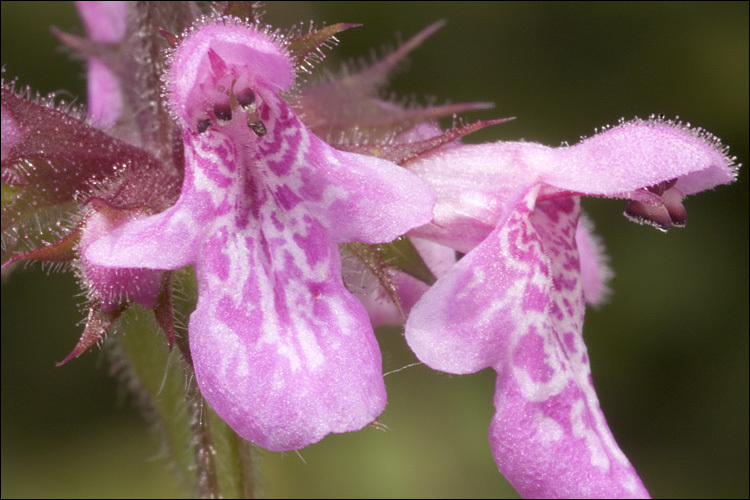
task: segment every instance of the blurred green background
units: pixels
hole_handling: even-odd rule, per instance
[[[660,113],[699,125],[719,136],[744,165],[738,183],[688,198],[689,225],[666,235],[623,219],[624,202],[587,199],[583,204],[606,243],[616,275],[611,303],[588,314],[585,330],[598,394],[613,432],[654,497],[748,497],[748,3],[492,3],[324,2],[267,4],[265,21],[283,27],[302,21],[363,23],[362,27],[345,32],[323,66],[337,70],[341,61],[363,55],[409,36],[440,18],[449,23],[412,55],[410,68],[393,79],[392,91],[423,103],[431,95],[439,102],[494,101],[497,109],[469,114],[468,120],[506,116],[519,118],[469,137],[470,142],[525,139],[556,145],[593,133],[593,128],[631,117]],[[82,298],[71,274],[45,274],[38,266],[16,272],[2,286],[2,497],[167,497],[182,494],[159,452],[158,443],[110,375],[104,357],[97,349],[59,369],[53,365],[71,350],[80,332]],[[496,471],[486,438],[492,409],[493,372],[453,378],[418,366],[386,376],[390,402],[381,419],[389,431],[368,430],[330,437],[297,453],[264,453],[265,491],[269,497],[499,497],[516,495]],[[85,101],[84,73],[80,65],[60,52],[48,26],[82,34],[72,3],[2,2],[2,62],[9,76],[42,92],[65,90]],[[414,362],[398,330],[379,333],[386,373]]]

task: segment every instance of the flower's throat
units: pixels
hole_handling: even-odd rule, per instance
[[[256,136],[263,137],[266,133],[266,128],[259,115],[258,108],[261,103],[253,89],[249,85],[247,78],[238,77],[236,68],[230,69],[226,62],[211,48],[208,52],[208,58],[210,62],[212,77],[199,84],[202,94],[213,102],[212,107],[208,101],[207,106],[211,110],[204,110],[201,117],[197,121],[197,130],[199,134],[204,133],[215,123],[220,126],[226,125],[232,122],[233,116],[238,112],[244,114],[246,123]],[[227,79],[231,79],[231,83],[227,84]],[[239,87],[237,81],[242,82]]]

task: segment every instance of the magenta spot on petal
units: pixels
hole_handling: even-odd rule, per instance
[[[259,219],[260,203],[257,184],[252,172],[246,172],[243,178],[242,195],[236,200],[235,213],[235,223],[241,230],[247,227],[251,219]]]
[[[306,281],[312,299],[313,313],[316,323],[325,323],[335,321],[335,315],[328,300],[325,300],[338,292],[336,290],[336,285],[330,282],[326,282]]]
[[[580,264],[578,259],[577,254],[573,254],[572,252],[567,252],[565,258],[563,268],[566,271],[572,271],[576,273],[580,271]]]
[[[529,332],[521,337],[513,354],[513,362],[516,367],[524,369],[529,375],[534,382],[547,382],[553,377],[553,370],[546,362],[546,354],[544,350],[544,339],[537,333],[535,327],[530,327]]]
[[[249,211],[240,206],[239,205],[235,211],[235,224],[237,228],[241,230],[245,229],[248,225],[250,221]],[[242,200],[238,200],[238,204],[242,204]]]
[[[323,298],[323,289],[325,284],[323,283],[312,281],[308,281],[307,284],[309,290],[312,297],[317,300]]]
[[[550,309],[548,313],[549,317],[554,319],[558,321],[561,321],[565,319],[565,315],[560,308],[558,303],[553,301],[551,305]]]
[[[566,298],[564,301],[564,305],[566,309],[567,315],[569,317],[574,317],[575,309],[569,300]]]
[[[542,260],[537,258],[536,263],[539,269],[539,272],[543,274],[544,275],[548,275],[549,273],[549,268],[546,263]]]
[[[301,140],[301,130],[298,128],[291,128],[291,135],[287,129],[283,135],[283,146],[284,152],[282,158],[278,161],[268,159],[267,164],[273,173],[279,176],[289,175],[293,164],[298,163],[299,147]],[[277,127],[282,125],[276,124]],[[293,126],[298,124],[290,124]]]
[[[278,317],[282,325],[289,327],[293,326],[289,309],[286,299],[286,290],[282,283],[277,282],[273,288],[274,303]]]
[[[202,158],[195,152],[193,156],[195,167],[203,171],[204,175],[220,188],[224,189],[230,186],[233,181],[233,177],[228,177],[219,172],[219,169],[215,162]],[[226,168],[226,160],[222,160],[222,165]],[[209,134],[205,134],[202,138],[207,136]]]
[[[510,221],[511,229],[508,236],[510,253],[513,258],[518,260],[543,266],[543,262],[538,256],[540,252],[538,238],[527,230],[526,224],[524,219]]]
[[[274,155],[280,151],[283,145],[283,141],[276,132],[273,136],[273,140],[269,140],[270,135],[265,135],[263,139],[258,141],[259,143],[258,149],[261,156],[264,157]]]
[[[271,220],[274,226],[277,231],[281,232],[283,231],[285,227],[283,223],[278,219],[276,212],[272,212],[271,215]]]
[[[329,303],[325,300],[315,300],[313,303],[313,314],[319,321],[324,322],[330,322],[336,319],[333,314]]]
[[[223,227],[211,237],[204,248],[206,248],[205,260],[206,268],[206,272],[213,274],[223,281],[227,280],[229,276],[230,258],[221,251],[226,248],[228,236],[227,236],[227,227]]]
[[[190,198],[190,210],[197,224],[205,224],[212,220],[217,216],[226,213],[226,206],[222,206],[218,207],[214,206],[211,196],[207,191],[195,191]],[[189,238],[188,233],[184,237]]]
[[[213,168],[204,169],[205,176],[210,179],[217,187],[221,189],[225,189],[229,187],[233,183],[233,179],[220,173],[217,169]]]
[[[522,302],[522,310],[526,312],[529,311],[536,311],[543,312],[549,303],[549,295],[541,288],[533,284],[529,283],[524,292]]]
[[[571,437],[573,434],[571,417],[573,404],[582,398],[581,391],[572,379],[563,391],[556,395],[550,397],[542,404],[542,412],[545,416],[554,420],[562,426],[566,435]],[[591,423],[585,417],[582,421],[590,427]]]
[[[275,256],[280,254],[286,250],[287,244],[287,240],[282,237],[267,238],[268,247],[271,254]]]
[[[294,235],[294,240],[300,248],[304,250],[308,265],[313,266],[317,263],[323,261],[329,253],[329,247],[327,234],[323,229],[321,225],[308,216],[304,217],[307,234],[304,236],[297,234]]]
[[[260,202],[258,194],[258,188],[256,180],[251,172],[248,172],[245,177],[245,181],[243,187],[243,193],[246,200],[249,204],[251,209],[251,212],[255,218],[258,218],[259,212],[259,206]]]
[[[218,146],[214,148],[214,152],[221,161],[224,167],[230,172],[234,172],[236,168],[236,165],[234,148],[231,148],[229,141],[222,141]]]
[[[296,264],[292,255],[288,250],[284,250],[284,254],[285,266],[284,268],[286,277],[296,280],[303,278],[303,273],[301,269]]]
[[[258,332],[247,328],[248,325],[258,325],[262,323],[263,316],[263,312],[260,308],[246,305],[243,303],[240,307],[235,306],[233,299],[228,294],[215,301],[217,302],[214,318],[236,332],[242,332],[242,336],[246,341],[251,342],[257,337]],[[249,298],[252,296],[245,293],[245,298]]]
[[[277,188],[275,193],[275,197],[279,205],[285,210],[290,210],[297,206],[302,200],[299,196],[292,191],[287,185],[282,185]]]
[[[272,160],[268,160],[267,163],[268,166],[273,173],[278,176],[282,176],[286,175],[290,173],[294,158],[294,152],[290,153],[288,150],[284,155],[281,160],[277,161]]]
[[[261,236],[259,240],[260,249],[262,253],[264,261],[263,262],[270,265],[271,259],[271,246],[268,239],[261,233]],[[249,245],[253,244],[252,243],[252,238],[245,238]]]
[[[301,168],[298,172],[302,181],[302,186],[300,190],[300,194],[304,199],[312,201],[321,201],[325,187],[320,178],[320,176],[315,176],[313,171],[309,168]]]
[[[266,121],[269,120],[270,116],[270,110],[268,106],[264,105],[262,105],[259,110],[260,115],[262,120]]]
[[[229,326],[238,320],[239,313],[234,306],[230,297],[229,296],[225,296],[218,300],[215,317],[223,323]]]
[[[563,337],[567,352],[573,354],[577,352],[575,338],[576,340],[576,334],[572,332],[568,332],[563,335]]]
[[[558,274],[553,277],[553,285],[554,289],[558,291],[569,290],[573,290],[576,288],[578,281],[577,276],[567,279]]]

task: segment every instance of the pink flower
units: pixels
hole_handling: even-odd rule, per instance
[[[664,229],[686,222],[682,197],[735,180],[736,168],[719,141],[705,131],[654,118],[623,123],[570,147],[552,148],[532,143],[496,143],[445,149],[408,165],[439,192],[434,221],[412,233],[468,253],[430,289],[414,307],[406,325],[406,340],[421,360],[434,369],[465,375],[492,366],[498,373],[490,441],[498,467],[523,497],[640,497],[649,495],[609,430],[594,390],[582,331],[586,292],[593,303],[601,297],[604,275],[587,230],[579,227],[580,194],[629,199],[626,216]]]
[[[690,129],[675,132],[676,141],[631,140],[644,122],[624,125],[625,139],[607,132],[565,152],[529,144],[461,146],[458,138],[502,119],[464,124],[455,114],[487,107],[484,103],[419,106],[419,100],[385,98],[385,85],[407,54],[442,24],[435,23],[373,64],[350,64],[337,74],[314,74],[311,70],[338,33],[355,25],[341,23],[319,28],[300,23],[281,32],[262,24],[258,7],[244,2],[78,2],[87,39],[53,30],[58,38],[87,62],[88,110],[64,103],[62,92],[42,99],[14,82],[2,81],[3,275],[22,259],[52,262],[52,267],[75,271],[90,307],[85,330],[67,362],[99,341],[133,303],[151,309],[175,351],[169,359],[153,324],[132,310],[114,333],[115,364],[176,446],[192,449],[193,460],[180,460],[188,483],[195,478],[194,496],[235,496],[238,477],[249,478],[248,443],[234,436],[219,419],[206,418],[203,395],[243,436],[276,450],[302,446],[328,433],[357,429],[377,416],[384,404],[379,352],[362,309],[340,285],[362,300],[373,324],[403,322],[413,307],[422,322],[456,321],[456,331],[420,349],[445,349],[432,356],[456,372],[484,365],[499,369],[498,415],[491,437],[500,468],[526,496],[647,494],[608,432],[585,376],[589,373],[580,336],[584,302],[597,305],[606,297],[609,272],[600,242],[577,211],[579,194],[627,198],[627,217],[665,229],[686,222],[682,200],[694,171],[662,177],[642,167],[655,158],[686,160],[696,142]],[[505,84],[535,76],[503,59],[519,52],[507,43],[475,43],[456,60],[456,39],[443,33],[440,63],[427,73],[435,84],[464,81],[510,91]],[[476,278],[477,292],[438,304],[450,318],[432,317],[425,305],[456,281],[456,272]],[[387,162],[412,167],[441,192],[436,222],[412,231],[429,239],[403,237],[378,244],[428,221],[429,188]],[[171,294],[174,289],[177,326],[200,299],[188,331],[174,329]],[[457,261],[456,247],[469,254],[419,303],[420,298]],[[164,383],[184,404],[163,405]],[[525,247],[498,244],[494,235],[524,240]],[[727,168],[699,174],[718,184]],[[635,151],[649,158],[624,168],[620,159],[632,159]],[[38,36],[26,36],[14,45],[26,52]],[[442,130],[435,119],[454,115],[453,127]],[[414,437],[393,425],[400,444]],[[579,420],[566,418],[575,404],[582,407]],[[538,66],[540,58],[524,48],[524,58]],[[608,479],[599,473],[608,464],[617,464]],[[450,343],[465,332],[485,335]],[[388,370],[399,371],[387,346]],[[456,12],[444,16],[455,34]],[[480,52],[483,60],[464,67],[463,63]],[[395,424],[398,408],[385,418],[383,424]],[[521,101],[506,96],[497,100],[502,106]],[[503,78],[483,70],[503,66]],[[600,189],[602,180],[613,182],[614,191]],[[200,298],[191,284],[197,269]],[[359,30],[346,33],[344,40],[365,34]],[[478,29],[476,13],[466,29]],[[283,155],[296,148],[308,155]]]
[[[99,58],[92,57],[88,63],[88,111],[92,119],[98,126],[105,128],[113,125],[120,116],[123,108],[123,95],[117,75]],[[76,6],[91,40],[96,42],[115,43],[122,41],[126,35],[127,27],[127,2],[113,1],[77,1]]]
[[[353,241],[368,243],[387,242],[431,219],[435,193],[413,174],[383,159],[338,151],[311,134],[280,95],[294,83],[293,67],[282,45],[271,36],[230,17],[197,27],[186,35],[172,55],[166,82],[170,110],[182,131],[186,162],[185,178],[178,202],[165,212],[121,226],[87,247],[86,258],[101,266],[174,269],[194,263],[198,282],[198,303],[189,323],[190,348],[197,380],[206,401],[241,436],[271,450],[290,450],[318,441],[328,433],[357,430],[375,420],[386,404],[379,349],[365,310],[342,284],[338,244]]]

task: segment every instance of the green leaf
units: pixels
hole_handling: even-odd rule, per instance
[[[11,185],[2,184],[1,197],[1,201],[2,209],[4,210],[6,206],[13,201],[16,197],[20,195],[22,191],[21,188],[10,186]]]

